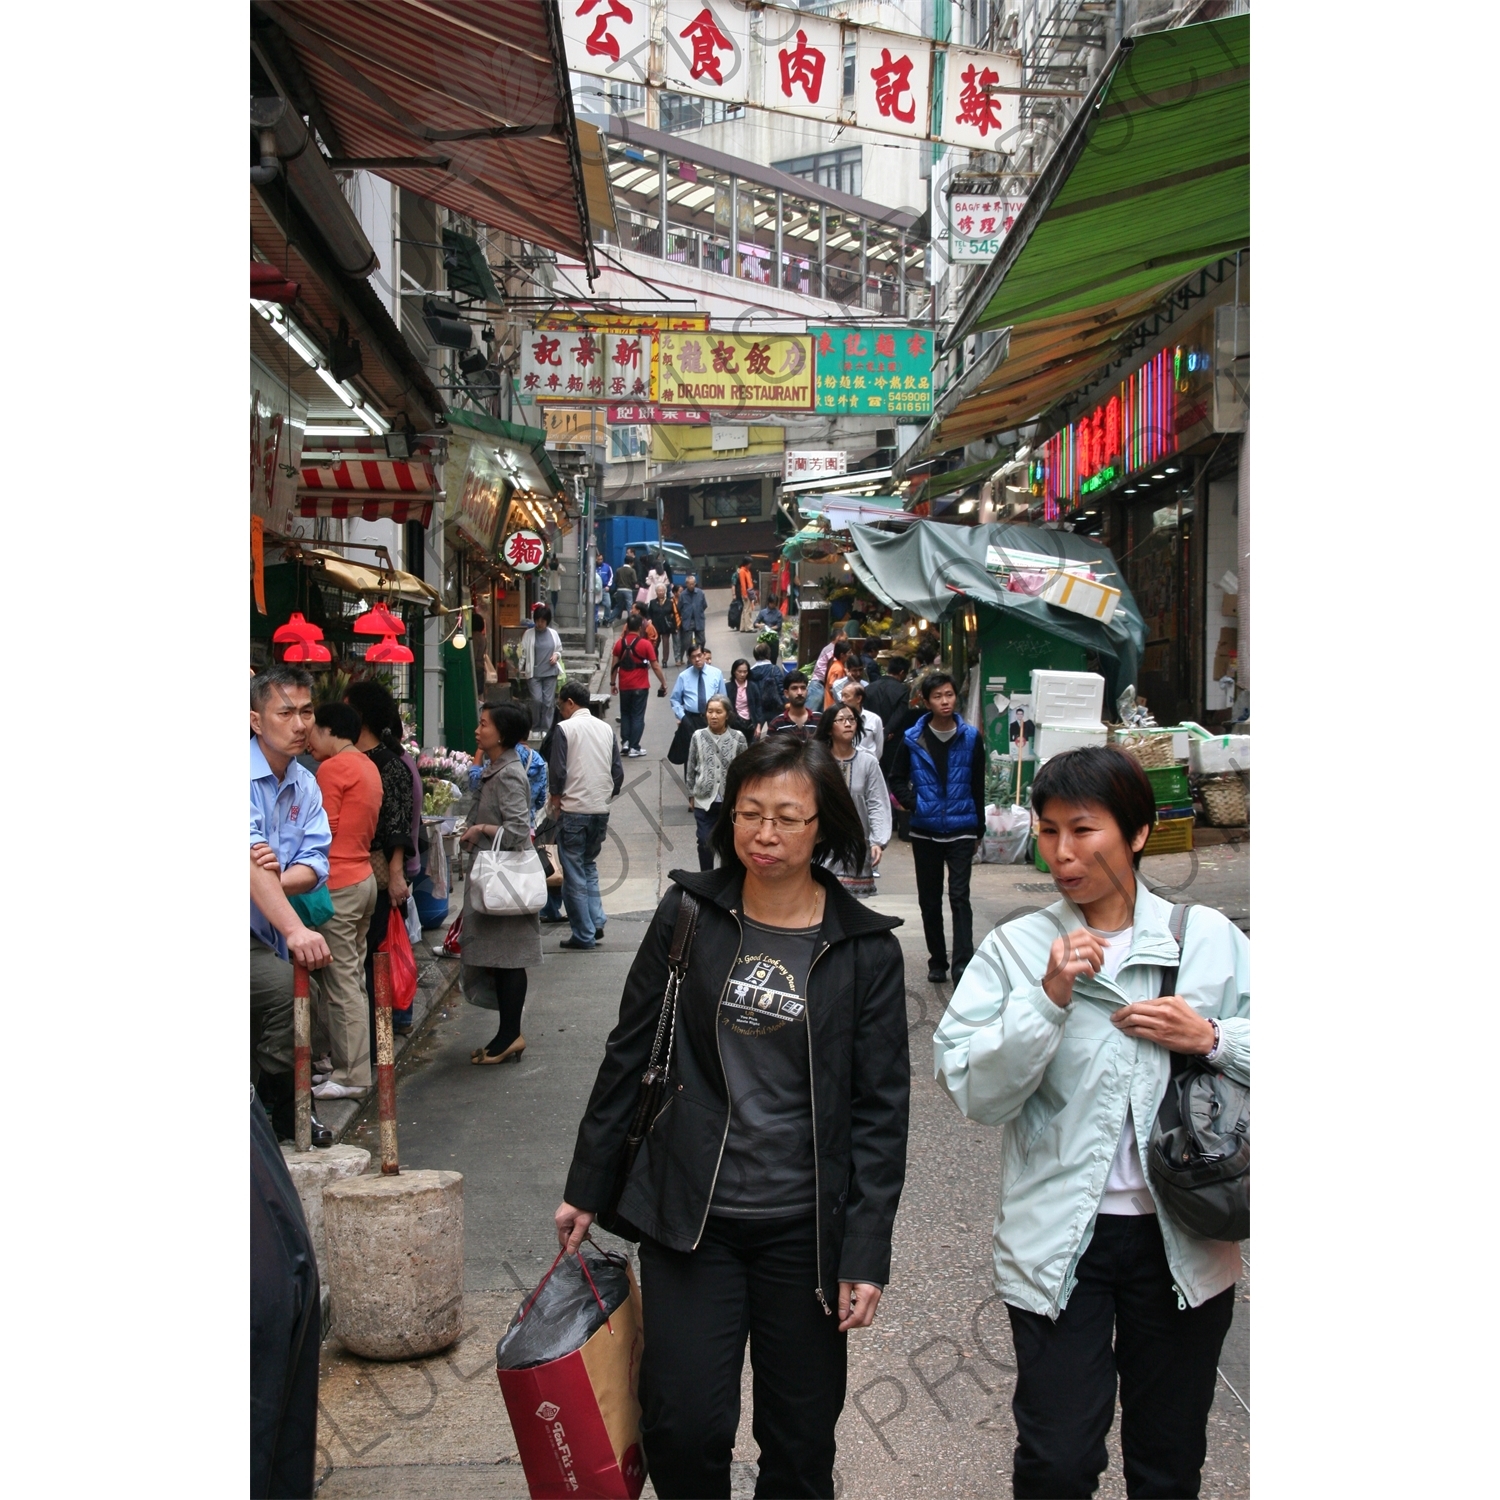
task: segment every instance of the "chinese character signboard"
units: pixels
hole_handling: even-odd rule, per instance
[[[931,46],[925,39],[860,27],[856,43],[856,117],[861,125],[901,135],[927,137],[930,130],[930,102]]]
[[[990,195],[955,195],[949,201],[950,259],[957,262],[989,262],[994,258],[1025,202],[1025,198]]]
[[[784,481],[818,479],[847,474],[847,450],[788,450],[785,454]]]
[[[727,0],[667,0],[664,39],[667,88],[686,93],[740,102],[749,99],[749,13]]]
[[[816,349],[817,410],[830,413],[889,414],[924,417],[931,414],[933,346],[932,330],[922,327],[838,326],[808,328]]]
[[[762,13],[762,54],[764,71],[761,87],[761,102],[778,112],[831,121],[840,119],[843,100],[843,52],[842,29],[838,22],[810,14],[765,9]]]
[[[650,0],[561,0],[560,11],[567,53],[572,64],[581,70],[634,83],[646,82],[650,48]]]
[[[610,405],[606,410],[607,423],[623,425],[649,424],[688,425],[708,425],[712,419],[708,411],[689,408],[667,410],[658,406],[636,405]]]
[[[662,45],[667,89],[736,104],[913,138],[931,138],[935,46],[929,38],[888,31],[786,5],[746,7],[740,0],[664,0]],[[947,49],[937,138],[982,151],[1012,151],[1018,124],[1020,56],[953,47]],[[573,71],[645,83],[650,14],[663,0],[561,0],[568,65]],[[852,99],[843,94],[844,47],[854,47],[855,87]],[[752,49],[750,15],[757,16],[758,36]]]
[[[536,328],[550,332],[563,331],[622,332],[654,332],[661,329],[704,330],[709,327],[710,316],[707,312],[658,315],[602,313],[592,310],[586,313],[556,312],[538,320]]]
[[[808,335],[757,335],[665,332],[659,336],[659,406],[744,410],[810,410],[813,405],[813,341]]]
[[[1128,475],[1177,451],[1178,392],[1174,374],[1175,350],[1168,347],[1120,383],[1116,391],[1085,416],[1048,440],[1032,470],[1032,480],[1042,491],[1046,519],[1054,519]]]
[[[947,55],[940,136],[945,140],[977,150],[1013,150],[1019,118],[1020,93],[998,91],[1019,89],[1022,80],[1019,57],[950,48]]]
[[[652,383],[652,336],[648,333],[611,334],[592,329],[565,331],[534,329],[523,334],[517,391],[523,401],[600,402],[650,398]]]
[[[543,562],[546,552],[545,538],[532,529],[516,529],[505,538],[501,551],[501,561],[514,570],[523,573],[535,571]]]
[[[456,436],[449,441],[447,520],[487,555],[492,550],[505,505],[508,489],[507,478],[494,450],[478,441],[469,443],[461,483],[455,486],[452,473],[462,440]]]

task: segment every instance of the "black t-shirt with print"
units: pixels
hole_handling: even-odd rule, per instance
[[[743,1217],[783,1217],[812,1212],[816,1204],[810,1080],[810,1062],[805,999],[807,975],[817,948],[820,928],[790,929],[766,927],[744,918],[742,946],[718,1005],[719,1044],[730,1097],[730,1123],[711,1206],[712,1213]]]

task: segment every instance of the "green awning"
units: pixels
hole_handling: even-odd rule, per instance
[[[509,448],[522,463],[522,478],[528,488],[549,498],[562,493],[563,485],[545,450],[547,430],[499,420],[486,414],[469,410],[450,409],[446,414],[449,424],[470,429],[470,433],[460,435],[484,434],[503,448]]]
[[[970,295],[945,345],[950,346],[968,334],[1092,311],[1174,281],[1249,243],[1250,129],[1250,17],[1246,14],[1127,39],[1054,152],[1008,237]]]
[[[914,498],[930,500],[941,497],[962,489],[973,483],[984,480],[1004,465],[1007,460],[994,457],[931,477]]]

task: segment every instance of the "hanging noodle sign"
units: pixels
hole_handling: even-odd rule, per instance
[[[502,545],[502,556],[505,564],[518,572],[525,573],[534,571],[542,564],[546,549],[545,539],[534,530],[520,529],[509,534]]]

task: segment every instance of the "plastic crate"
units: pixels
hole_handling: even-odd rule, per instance
[[[1191,804],[1192,792],[1186,768],[1178,764],[1145,767],[1145,773],[1152,786],[1158,810],[1168,805]]]
[[[1193,849],[1193,837],[1194,821],[1190,818],[1176,818],[1157,823],[1144,848],[1143,854],[1150,855],[1189,852]]]
[[[1194,805],[1190,799],[1182,803],[1167,805],[1158,805],[1156,809],[1156,817],[1158,822],[1194,817]]]

